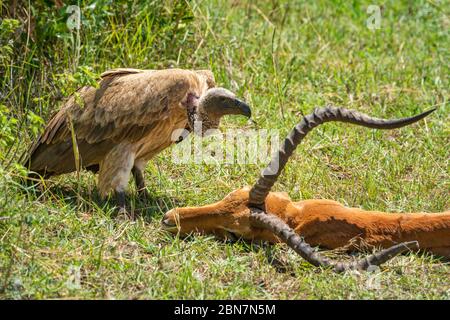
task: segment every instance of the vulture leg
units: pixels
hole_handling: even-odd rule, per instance
[[[101,197],[104,198],[111,192],[115,193],[119,211],[119,213],[127,213],[126,207],[125,194],[135,159],[135,154],[133,145],[126,143],[121,143],[113,148],[100,163],[100,167],[98,179],[98,186]]]
[[[132,169],[132,173],[135,181],[137,190],[140,198],[144,200],[148,200],[149,198],[148,191],[147,193],[145,182],[144,175],[142,167],[138,165],[137,166],[136,162]]]
[[[116,191],[115,195],[119,214],[123,214],[128,215],[128,212],[126,208],[126,196],[124,191]],[[132,214],[130,218],[134,218]]]

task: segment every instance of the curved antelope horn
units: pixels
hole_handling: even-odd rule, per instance
[[[417,241],[404,242],[393,246],[353,262],[335,262],[323,256],[317,252],[288,226],[286,223],[277,216],[271,214],[267,214],[263,211],[257,208],[251,208],[250,215],[250,221],[253,226],[267,229],[271,231],[303,258],[313,265],[319,267],[330,268],[339,273],[348,270],[366,270],[371,266],[378,266],[399,254],[411,250],[415,250],[419,249],[419,245]]]
[[[249,205],[258,208],[263,208],[264,201],[283,170],[295,149],[309,132],[316,127],[326,122],[336,121],[353,123],[365,127],[379,129],[393,129],[403,127],[420,120],[424,118],[436,109],[432,109],[413,117],[407,118],[389,120],[373,118],[357,111],[342,108],[327,107],[323,108],[316,108],[313,113],[309,114],[302,119],[302,121],[295,126],[284,141],[283,146],[273,158],[256,183],[250,191]]]
[[[332,267],[336,272],[340,272],[351,269],[366,270],[372,265],[379,265],[401,253],[414,248],[418,248],[418,243],[414,241],[401,243],[352,263],[333,262],[316,252],[282,220],[274,215],[265,214],[263,210],[265,199],[296,148],[309,131],[323,123],[333,121],[347,122],[371,128],[382,129],[392,129],[406,126],[422,119],[436,109],[431,109],[421,114],[407,118],[389,120],[374,118],[356,111],[342,108],[327,107],[315,109],[313,113],[304,117],[300,123],[296,125],[285,140],[283,146],[271,161],[267,168],[263,171],[258,181],[250,190],[249,201],[251,223],[256,227],[265,228],[270,230],[295,251],[314,266]]]

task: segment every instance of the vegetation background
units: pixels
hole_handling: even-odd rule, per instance
[[[406,1],[376,1],[381,9],[380,29],[368,29],[368,8],[374,1],[168,1],[54,0],[0,2],[0,298],[195,298],[285,298],[289,299],[398,298],[450,299],[450,267],[432,256],[412,254],[396,258],[377,272],[336,274],[310,266],[283,245],[269,246],[222,242],[206,236],[192,236],[182,240],[159,229],[161,215],[173,206],[200,205],[216,201],[234,189],[254,182],[262,165],[177,165],[170,161],[170,149],[157,157],[147,168],[148,189],[154,199],[149,203],[141,203],[130,193],[132,204],[144,214],[135,222],[115,217],[113,204],[99,201],[96,194],[95,177],[89,173],[56,177],[47,182],[42,193],[23,187],[16,181],[27,171],[18,164],[19,157],[41,131],[45,121],[78,86],[95,83],[99,73],[114,67],[156,68],[211,68],[219,84],[235,91],[250,103],[259,128],[280,129],[282,137],[305,113],[329,103],[388,118],[409,116],[434,106],[439,109],[426,120],[407,128],[385,132],[338,124],[328,124],[316,130],[307,138],[276,185],[276,190],[287,191],[293,199],[326,198],[337,200],[351,206],[390,211],[441,211],[449,208],[449,47],[450,5],[448,1],[430,0]],[[73,17],[68,5],[77,5],[81,11],[81,29],[69,29],[67,22]],[[222,127],[256,127],[242,119],[227,119]],[[346,254],[331,252],[335,256],[345,260]]]

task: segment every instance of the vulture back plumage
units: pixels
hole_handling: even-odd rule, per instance
[[[36,172],[45,177],[75,171],[76,167],[72,141],[71,123],[75,132],[82,167],[97,171],[99,164],[107,153],[117,145],[122,143],[154,145],[149,148],[156,150],[163,148],[170,143],[169,137],[175,126],[185,127],[187,119],[182,103],[189,92],[201,96],[207,89],[215,86],[214,78],[211,72],[207,70],[194,71],[177,69],[158,70],[121,69],[108,70],[102,74],[98,87],[86,86],[79,89],[66,101],[62,107],[49,121],[44,131],[29,151],[25,164],[31,171]],[[164,125],[156,135],[162,137],[149,142],[144,139],[159,125]],[[144,157],[146,152],[140,150]]]

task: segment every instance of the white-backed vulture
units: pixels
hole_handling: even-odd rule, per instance
[[[192,131],[194,120],[202,121],[203,132],[208,129],[218,127],[221,117],[228,114],[252,116],[248,105],[236,98],[234,94],[224,88],[216,88],[212,71],[204,70],[195,71],[179,69],[155,70],[115,69],[102,73],[98,88],[87,86],[81,88],[68,99],[62,107],[51,119],[37,141],[29,150],[25,165],[31,171],[45,177],[77,171],[72,132],[76,136],[79,158],[79,168],[85,168],[94,172],[99,172],[98,186],[101,197],[105,197],[113,190],[116,194],[120,211],[125,212],[125,191],[132,171],[138,190],[145,190],[143,169],[148,161],[157,154],[174,143],[172,136],[173,130],[186,128]]]

